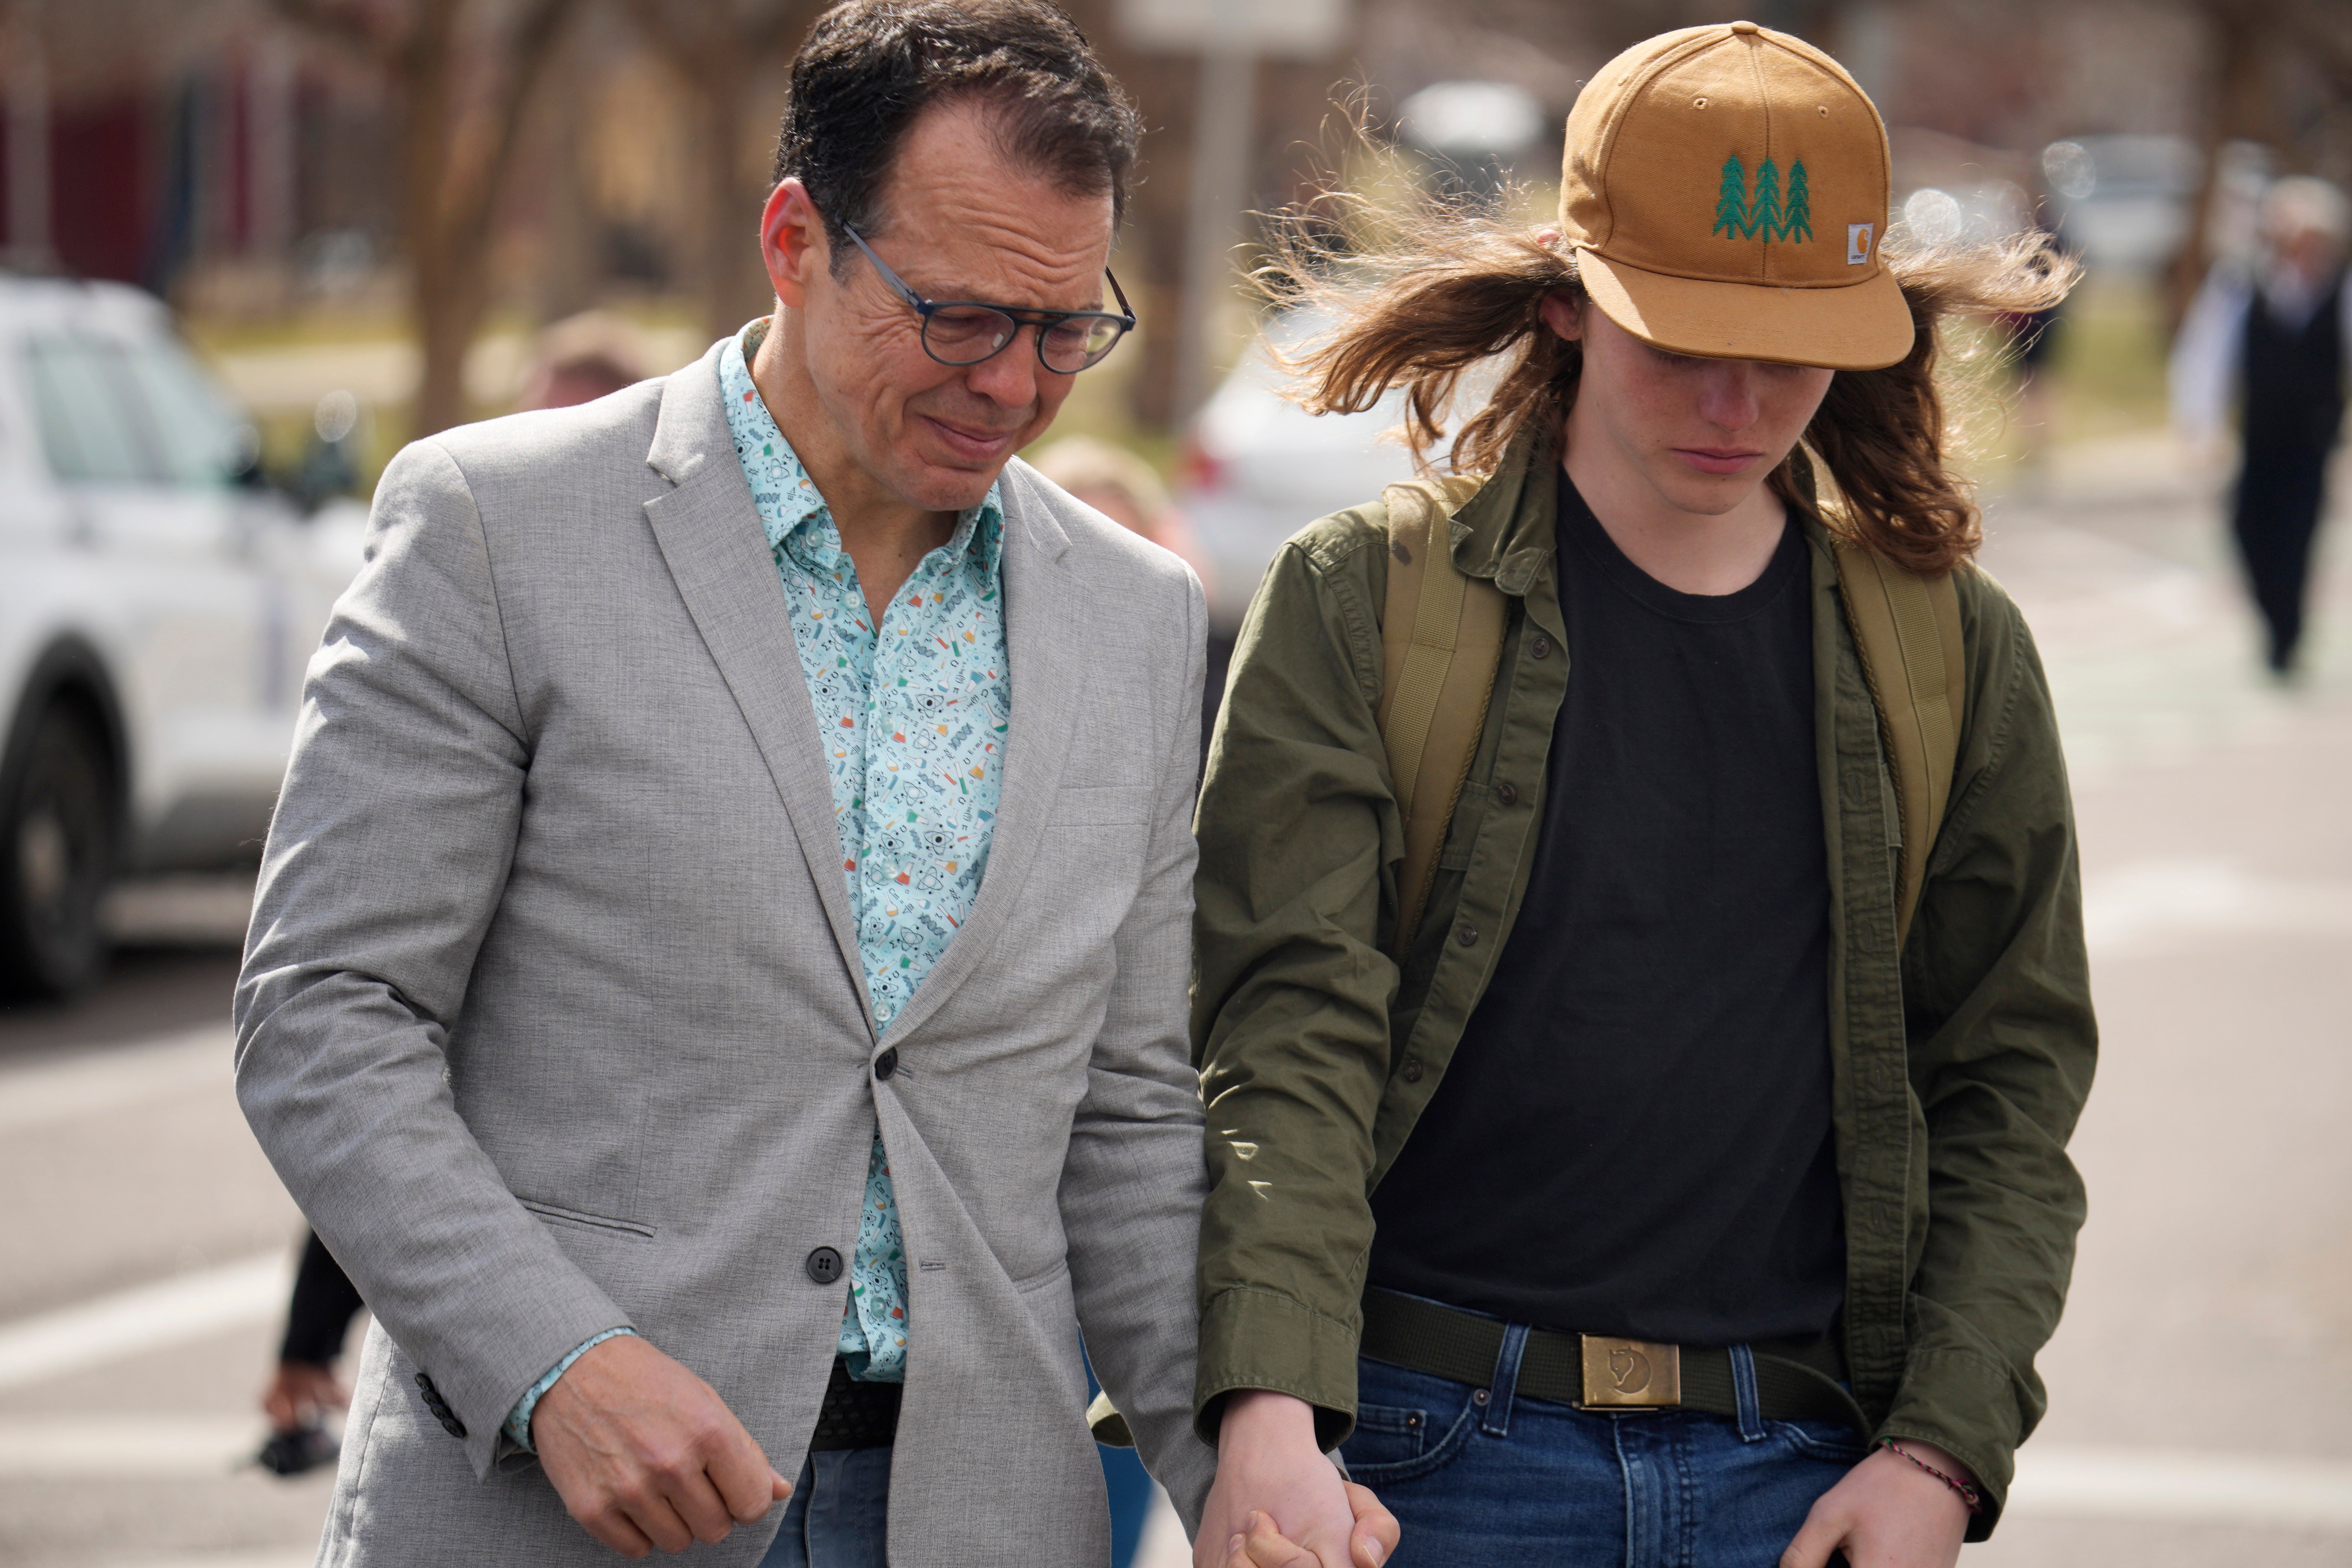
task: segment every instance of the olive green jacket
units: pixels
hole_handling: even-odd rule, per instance
[[[1555,572],[1556,471],[1547,459],[1497,476],[1453,521],[1454,561],[1507,595],[1508,626],[1484,737],[1443,849],[1428,909],[1402,967],[1391,958],[1402,828],[1377,721],[1389,544],[1383,507],[1356,508],[1314,523],[1287,543],[1268,571],[1240,641],[1199,808],[1194,1037],[1205,1100],[1213,1190],[1202,1223],[1197,1426],[1211,1441],[1221,1395],[1238,1387],[1286,1391],[1318,1405],[1327,1445],[1352,1427],[1362,1288],[1374,1226],[1369,1199],[1430,1100],[1510,931],[1534,860],[1553,726],[1570,676]],[[2048,689],[2026,626],[2008,595],[1973,567],[1958,575],[1968,697],[1953,788],[1908,942],[1898,954],[1894,893],[1901,826],[1874,707],[1842,607],[1828,535],[1810,515],[1817,733],[1831,890],[1829,995],[1834,1133],[1848,1245],[1843,1336],[1853,1392],[1883,1436],[1941,1445],[1974,1470],[1989,1498],[1970,1538],[1988,1532],[2044,1396],[2032,1363],[2060,1315],[2085,1198],[2064,1148],[2091,1081],[2095,1051],[2070,800]]]

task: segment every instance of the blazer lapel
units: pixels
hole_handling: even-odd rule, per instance
[[[1097,608],[1060,562],[1069,539],[1019,472],[1008,467],[1003,486],[1005,522],[1003,556],[1011,713],[999,809],[982,886],[966,922],[892,1025],[893,1037],[904,1039],[929,1019],[986,953],[1011,917],[1031,870],[1044,849],[1077,715],[1083,707],[1088,671],[1087,653],[1099,635]]]
[[[676,487],[645,503],[645,511],[686,606],[736,700],[782,798],[862,1005],[871,1012],[846,886],[831,789],[790,616],[733,445],[718,389],[717,359],[723,343],[667,379],[647,463]]]

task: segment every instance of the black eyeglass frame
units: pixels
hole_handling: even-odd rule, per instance
[[[918,313],[922,326],[918,335],[928,356],[941,363],[962,367],[987,362],[1012,345],[1023,326],[1035,326],[1034,349],[1040,364],[1051,374],[1070,375],[1100,363],[1138,324],[1138,318],[1113,274],[1107,267],[1105,274],[1121,310],[1118,313],[1100,310],[1065,311],[1016,307],[979,300],[929,300],[898,276],[855,229],[845,224],[843,229],[860,249],[887,286]],[[1014,331],[1002,343],[973,360],[950,360],[934,350],[928,338],[933,314],[950,308],[992,311],[1014,322]],[[1065,372],[1045,360],[1045,331],[1070,321],[1102,321],[1117,324],[1119,335],[1084,363]]]

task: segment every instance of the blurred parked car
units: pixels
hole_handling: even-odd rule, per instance
[[[1297,347],[1323,324],[1312,312],[1295,312],[1269,322],[1264,336],[1202,405],[1186,447],[1178,501],[1215,566],[1212,616],[1228,628],[1238,624],[1274,552],[1292,535],[1323,515],[1378,499],[1384,486],[1413,476],[1410,457],[1402,443],[1383,437],[1402,423],[1403,396],[1393,392],[1368,412],[1312,417],[1283,394],[1289,382],[1267,349]]]
[[[254,429],[182,344],[159,300],[128,287],[0,276],[0,991],[61,995],[89,983],[104,959],[101,898],[116,873],[224,866],[256,854],[289,756],[301,675],[333,601],[358,569],[364,510],[345,500],[310,515],[256,479]]]

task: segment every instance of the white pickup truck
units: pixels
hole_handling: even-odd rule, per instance
[[[285,770],[302,674],[334,600],[357,570],[363,511],[346,501],[309,518],[279,494],[240,479],[251,468],[252,427],[179,340],[161,302],[128,287],[0,275],[0,994],[65,995],[94,979],[106,956],[100,906],[116,874],[219,866],[255,857]]]

